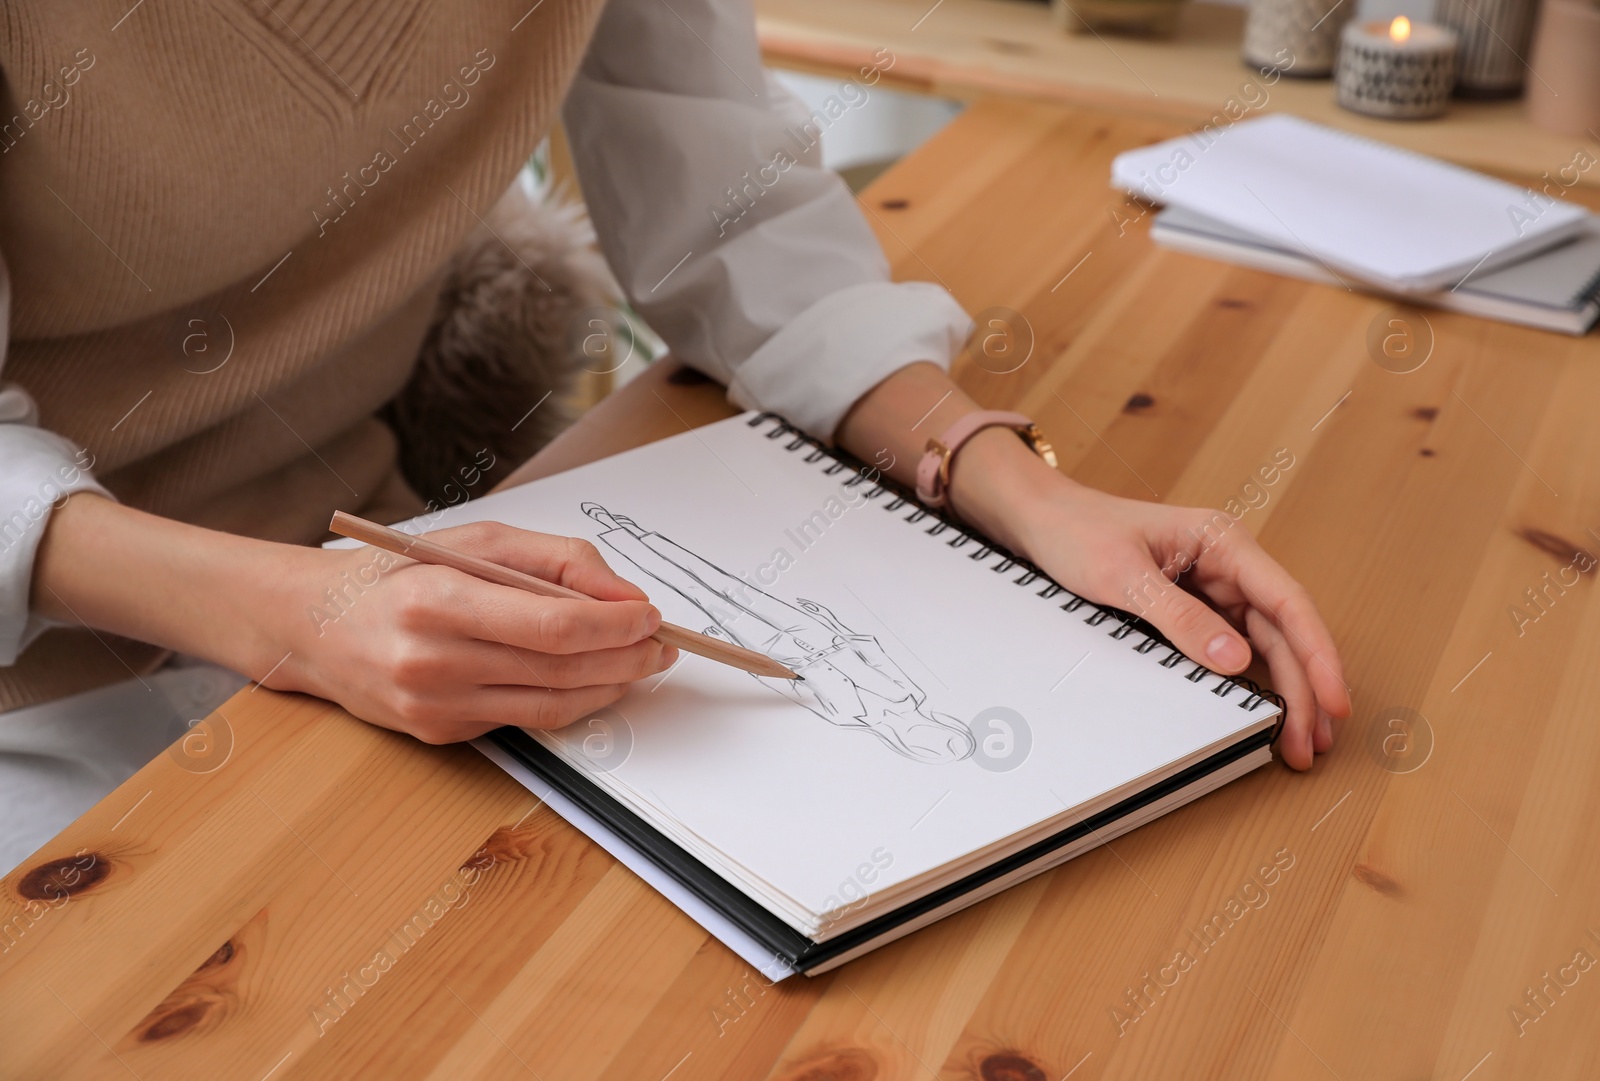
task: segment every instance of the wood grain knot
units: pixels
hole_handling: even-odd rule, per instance
[[[880,208],[887,210],[903,210],[909,208],[910,204],[909,200],[902,198],[893,198],[880,201]]]
[[[1218,307],[1231,310],[1247,309],[1254,306],[1253,302],[1247,300],[1236,298],[1224,298],[1217,299],[1216,303]]]
[[[1427,407],[1425,406],[1416,408],[1411,411],[1411,415],[1417,419],[1431,422],[1436,419],[1439,412],[1438,407]]]
[[[1528,528],[1520,531],[1518,535],[1527,542],[1537,548],[1558,559],[1586,565],[1587,569],[1582,566],[1577,567],[1580,573],[1591,574],[1595,572],[1595,556],[1582,547],[1551,533],[1536,529]]]
[[[792,1071],[781,1076],[784,1081],[873,1081],[879,1074],[879,1068],[875,1059],[867,1051],[857,1048],[844,1048],[825,1052],[796,1065]]]
[[[1419,451],[1419,455],[1426,457],[1432,457],[1436,455],[1436,451],[1432,448],[1423,447]]]
[[[697,370],[689,367],[680,365],[668,375],[667,382],[673,385],[684,386],[694,386],[710,382],[709,378]]]
[[[1130,396],[1125,403],[1123,409],[1123,413],[1137,413],[1149,408],[1155,404],[1155,399],[1150,395],[1142,392],[1138,392]]]
[[[544,832],[531,823],[520,828],[513,826],[502,826],[495,829],[481,847],[457,869],[464,872],[474,868],[483,873],[500,863],[525,861],[543,845]]]
[[[119,1050],[131,1050],[140,1045],[174,1039],[196,1031],[203,1026],[217,1023],[226,1014],[231,1000],[237,997],[235,989],[242,975],[252,941],[260,942],[265,917],[259,915],[221,945],[128,1032],[119,1043]]]
[[[137,1040],[142,1043],[150,1043],[175,1038],[191,1031],[203,1022],[220,1000],[211,998],[164,1003],[150,1014],[137,1032]]]
[[[1365,885],[1384,896],[1398,899],[1404,895],[1404,890],[1396,880],[1384,873],[1364,863],[1356,863],[1352,869],[1353,876]]]
[[[1001,1052],[986,1056],[979,1065],[980,1077],[985,1081],[1050,1081],[1044,1070],[1028,1058],[1013,1052]]]
[[[28,871],[18,880],[17,891],[24,900],[58,903],[66,899],[78,896],[92,889],[105,879],[110,871],[110,862],[96,853],[83,854],[50,860]]]
[[[224,966],[233,959],[237,952],[234,943],[230,940],[225,942],[195,970],[197,974]]]

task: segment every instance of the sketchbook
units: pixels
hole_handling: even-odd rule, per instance
[[[1408,295],[1405,299],[1418,304],[1579,336],[1588,333],[1600,316],[1600,233],[1591,229],[1545,250],[1500,268],[1471,275],[1451,289]],[[1384,293],[1359,280],[1342,281],[1314,260],[1180,207],[1170,207],[1157,214],[1151,226],[1151,239],[1163,247],[1307,280]]]
[[[1180,207],[1320,263],[1334,273],[1354,277],[1393,292],[1412,293],[1449,289],[1472,274],[1499,267],[1554,245],[1586,229],[1589,215],[1582,207],[1413,152],[1283,114],[1272,114],[1218,129],[1207,129],[1117,155],[1112,166],[1112,185],[1157,204]]]
[[[1267,762],[1283,711],[1280,699],[1243,679],[1222,676],[1189,659],[1133,615],[1089,603],[971,531],[922,507],[872,469],[822,447],[774,415],[745,414],[399,526],[414,532],[484,519],[592,540],[616,572],[643,588],[666,619],[766,653],[804,676],[804,682],[760,678],[686,653],[670,671],[638,683],[615,705],[558,731],[499,730],[480,743],[485,753],[767,975],[822,972],[1118,836]]]

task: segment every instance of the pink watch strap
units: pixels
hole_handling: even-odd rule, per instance
[[[953,423],[941,437],[928,439],[924,455],[919,461],[916,476],[916,494],[921,501],[931,507],[943,507],[947,501],[947,491],[951,464],[957,452],[972,436],[989,427],[1002,426],[1020,430],[1032,428],[1033,420],[1021,414],[1002,411],[980,411],[965,415]]]

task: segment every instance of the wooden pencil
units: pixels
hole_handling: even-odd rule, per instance
[[[592,599],[585,594],[448,547],[420,536],[411,535],[338,510],[329,525],[332,532],[421,562],[448,567],[496,584],[522,589],[541,596],[571,599]],[[785,666],[758,652],[663,621],[651,637],[664,644],[761,676],[797,680],[803,678]]]

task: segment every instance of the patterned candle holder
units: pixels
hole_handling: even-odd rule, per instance
[[[1390,22],[1351,23],[1342,33],[1336,82],[1339,105],[1353,111],[1390,119],[1424,119],[1444,114],[1454,85],[1458,39],[1451,30],[1426,24],[1413,25],[1403,15]]]
[[[1326,77],[1333,73],[1341,32],[1356,7],[1356,0],[1251,0],[1244,30],[1242,54],[1247,64],[1261,70],[1276,69],[1288,76],[1313,78]]]
[[[1529,53],[1538,7],[1536,0],[1439,0],[1434,16],[1439,24],[1454,31],[1459,39],[1455,97],[1478,99],[1514,98],[1522,94],[1528,66],[1524,59]]]

